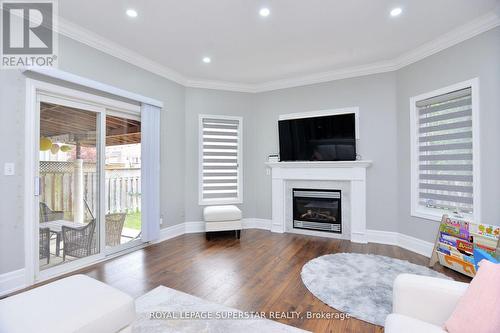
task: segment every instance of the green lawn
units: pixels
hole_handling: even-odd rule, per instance
[[[141,212],[134,212],[132,213],[128,213],[126,217],[124,226],[125,228],[129,228],[139,230],[141,229]]]

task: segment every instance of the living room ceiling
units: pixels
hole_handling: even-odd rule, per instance
[[[184,84],[194,86],[215,85],[226,86],[259,87],[273,82],[312,83],[343,75],[348,78],[350,72],[368,73],[391,70],[402,61],[411,62],[411,58],[433,53],[447,43],[453,44],[453,40],[480,30],[484,31],[499,24],[498,11],[499,0],[358,0],[340,1],[318,0],[158,0],[154,1],[126,0],[65,0],[59,2],[61,32],[93,46],[97,45],[115,55]],[[394,17],[389,14],[395,8],[401,8],[403,13]],[[262,8],[268,8],[270,13],[265,17],[258,14]],[[137,17],[130,17],[125,13],[130,9],[137,11]]]

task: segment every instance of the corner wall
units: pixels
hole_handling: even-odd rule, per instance
[[[480,101],[480,127],[481,157],[480,161],[481,179],[482,223],[500,225],[500,150],[499,146],[500,140],[500,27],[491,30],[404,68],[398,71],[396,78],[397,96],[398,162],[397,167],[398,199],[398,229],[400,233],[410,235],[433,243],[440,223],[410,216],[410,111],[409,98],[414,96],[463,81],[478,77],[479,81]]]

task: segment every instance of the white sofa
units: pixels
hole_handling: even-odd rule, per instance
[[[0,301],[0,333],[26,333],[30,332],[45,333],[119,333],[131,332],[130,325],[136,316],[134,301],[130,296],[110,286],[84,275],[74,275],[7,298]]]
[[[225,205],[221,206],[208,206],[204,208],[203,213],[205,224],[205,229],[207,233],[207,239],[209,234],[211,232],[235,230],[237,238],[239,238],[242,227],[242,221],[241,223],[242,214],[241,210],[237,207],[233,205]]]
[[[393,313],[386,318],[385,325],[385,332],[388,333],[419,333],[423,332],[430,333],[446,333],[443,329],[444,323],[451,315],[456,306],[459,299],[465,292],[469,284],[444,279],[408,274],[401,274],[395,280],[393,290]]]

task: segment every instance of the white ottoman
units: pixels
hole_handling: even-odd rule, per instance
[[[7,298],[0,301],[0,332],[19,333],[35,332],[40,333],[67,333],[71,332],[86,333],[102,333],[123,332],[127,331],[129,326],[135,318],[135,309],[134,300],[126,294],[110,286],[84,275],[74,275],[22,293]]]
[[[242,215],[241,210],[237,207],[233,205],[225,205],[223,206],[209,206],[205,207],[203,212],[205,224],[205,228],[207,233],[207,239],[209,238],[210,232],[236,230],[236,236],[239,240],[242,227],[241,221]]]

